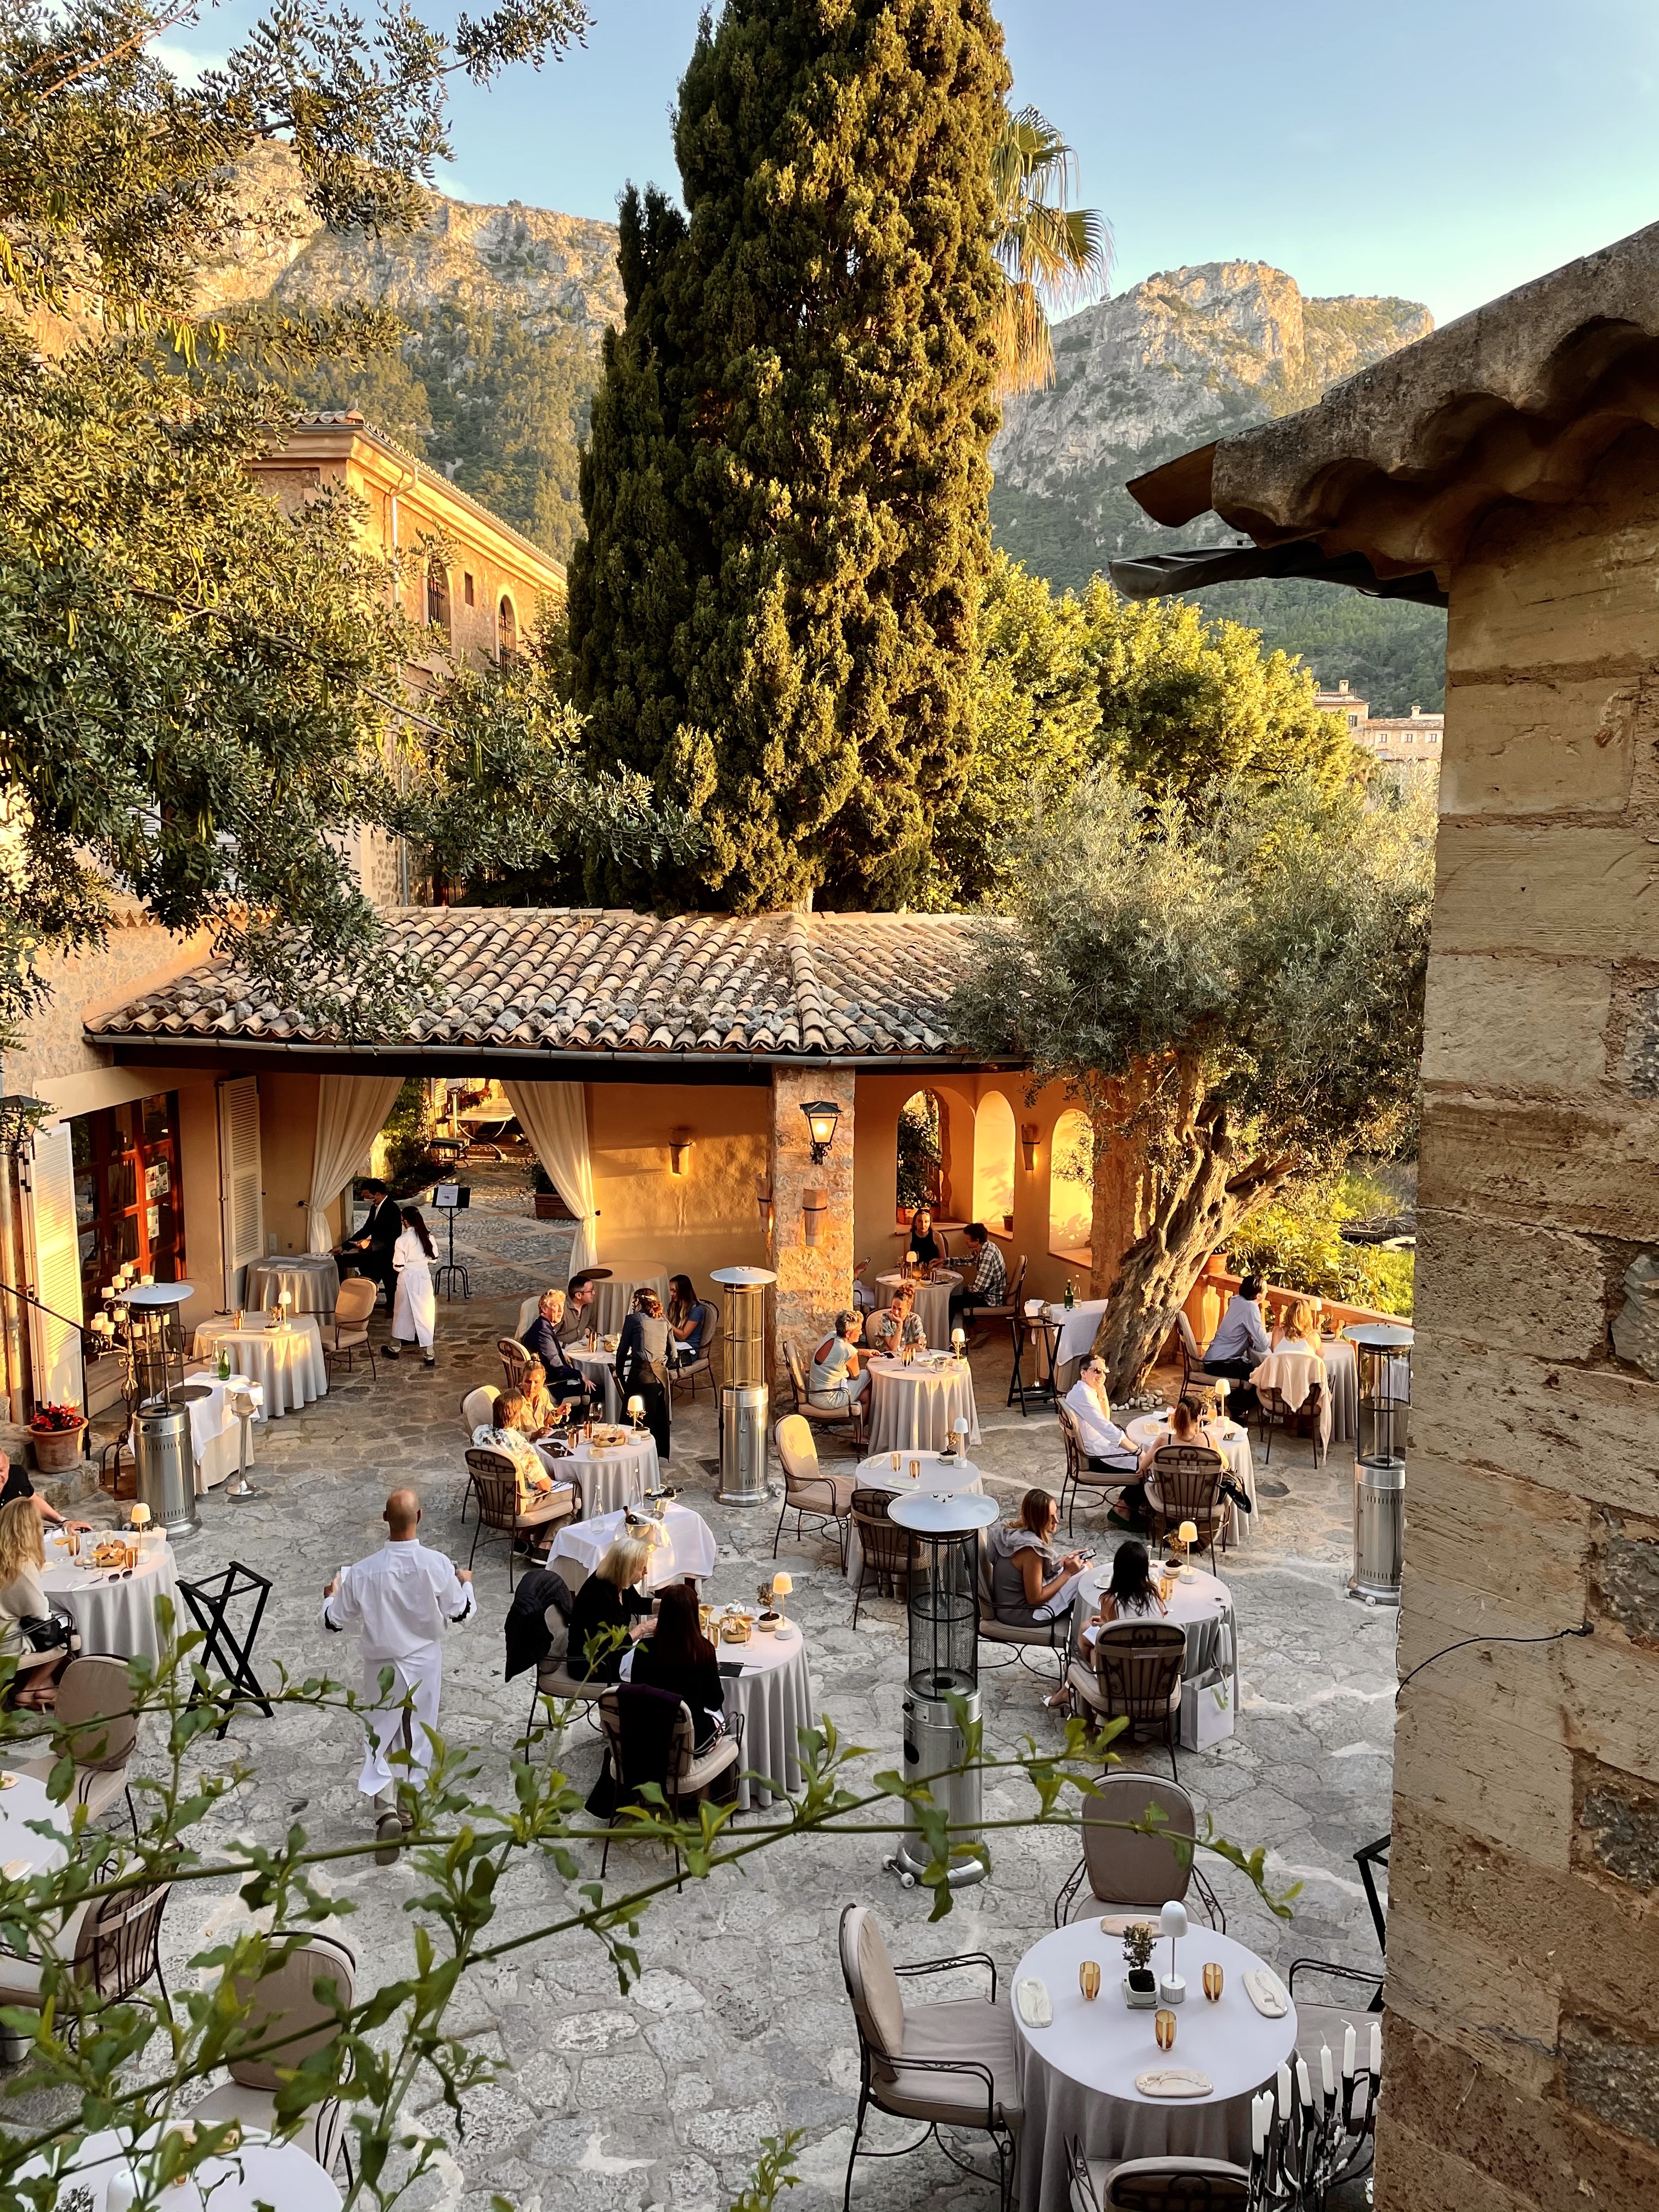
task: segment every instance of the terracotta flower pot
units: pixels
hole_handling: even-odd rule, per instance
[[[534,1196],[534,1218],[542,1220],[552,1220],[564,1218],[564,1211],[561,1199],[557,1193],[536,1193]]]
[[[81,1463],[86,1425],[83,1422],[76,1428],[58,1431],[30,1430],[37,1469],[43,1474],[61,1474],[71,1472]]]

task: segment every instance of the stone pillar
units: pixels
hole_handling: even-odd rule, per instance
[[[1378,2212],[1551,2212],[1659,2204],[1659,1326],[1649,1271],[1659,1249],[1659,650],[1653,586],[1659,556],[1659,434],[1638,428],[1620,440],[1571,504],[1496,507],[1451,573],[1446,728],[1427,1024],[1419,1223],[1418,1326],[1400,1668],[1426,1667],[1401,1693],[1390,1868],[1385,2081],[1376,2167]]]
[[[768,1263],[778,1277],[773,1301],[772,1353],[775,1387],[786,1388],[785,1339],[800,1340],[825,1328],[838,1308],[850,1305],[854,1253],[854,1154],[855,1076],[852,1071],[774,1069],[769,1168],[775,1213]],[[836,1102],[842,1110],[833,1147],[823,1165],[813,1165],[804,1103],[820,1099]],[[829,1192],[828,1209],[818,1216],[818,1241],[806,1245],[802,1201],[807,1190]]]

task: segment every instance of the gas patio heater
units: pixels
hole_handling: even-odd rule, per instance
[[[947,1698],[961,1699],[968,1723],[978,1722],[981,1710],[977,1673],[978,1551],[981,1531],[999,1517],[996,1501],[981,1494],[899,1496],[890,1506],[890,1518],[915,1539],[908,1593],[908,1668],[903,1706],[903,1771],[908,1784],[947,1776],[931,1785],[934,1802],[942,1803],[951,1825],[949,1883],[952,1890],[981,1881],[987,1869],[973,1850],[982,1814],[981,1777],[977,1771],[949,1774],[966,1756],[963,1730]],[[932,1862],[915,1809],[907,1806],[906,1835],[885,1864],[910,1888]]]
[[[764,1501],[769,1394],[767,1379],[765,1315],[766,1290],[777,1280],[773,1272],[746,1266],[714,1271],[711,1279],[723,1287],[724,1376],[720,1393],[719,1503],[756,1507]]]
[[[179,1309],[194,1293],[192,1285],[176,1282],[135,1285],[118,1294],[128,1310],[130,1352],[135,1396],[135,1497],[149,1509],[151,1521],[175,1542],[198,1531],[200,1525],[196,1500],[195,1462],[189,1413],[190,1402],[211,1395],[211,1386],[185,1381]]]
[[[1348,1594],[1367,1604],[1399,1606],[1401,1589],[1407,1448],[1411,1396],[1411,1354],[1415,1332],[1398,1325],[1358,1324],[1343,1332],[1357,1348],[1358,1395],[1353,1519],[1354,1564]]]

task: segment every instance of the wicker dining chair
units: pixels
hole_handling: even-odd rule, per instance
[[[914,1554],[911,1534],[890,1519],[890,1496],[884,1491],[868,1488],[854,1489],[851,1500],[851,1526],[858,1536],[861,1554],[859,1579],[855,1590],[853,1626],[857,1627],[859,1610],[866,1578],[907,1587]]]
[[[1176,1747],[1186,1638],[1180,1625],[1164,1620],[1130,1620],[1104,1624],[1095,1638],[1091,1667],[1081,1659],[1073,1661],[1066,1675],[1074,1708],[1084,1718],[1121,1719],[1127,1723],[1124,1738],[1132,1743],[1143,1730],[1162,1734],[1171,1759],[1172,1773],[1178,1781]]]
[[[726,1729],[700,1755],[695,1749],[695,1725],[689,1706],[678,1700],[678,1716],[660,1760],[644,1759],[631,1721],[643,1705],[668,1697],[650,1686],[611,1683],[605,1686],[598,1702],[605,1751],[616,1796],[601,1859],[601,1879],[607,1869],[609,1847],[620,1815],[653,1784],[661,1790],[672,1818],[680,1821],[688,1809],[711,1797],[734,1804],[742,1753],[743,1716],[732,1713]],[[681,1886],[681,1856],[677,1842],[672,1844],[677,1889]]]
[[[570,1480],[542,1496],[535,1505],[525,1508],[520,1500],[517,1471],[507,1454],[486,1447],[473,1447],[465,1453],[470,1490],[477,1505],[477,1520],[468,1565],[471,1569],[480,1536],[486,1528],[509,1534],[509,1589],[514,1587],[517,1552],[520,1540],[532,1532],[549,1529],[564,1522],[581,1518],[580,1486],[573,1471]]]
[[[1171,1317],[1181,1348],[1182,1371],[1182,1396],[1201,1404],[1206,1412],[1220,1411],[1228,1389],[1227,1378],[1209,1375],[1204,1366],[1202,1352],[1185,1309],[1176,1308]]]
[[[1225,1933],[1225,1913],[1198,1865],[1191,1845],[1196,1834],[1196,1811],[1186,1789],[1152,1774],[1119,1768],[1099,1776],[1080,1803],[1082,1854],[1056,1897],[1054,1916],[1056,1929],[1074,1919],[1141,1909],[1154,1916],[1165,1901],[1184,1902],[1192,1890],[1212,1927]]]
[[[720,1332],[720,1315],[711,1301],[699,1300],[696,1311],[702,1317],[699,1353],[691,1362],[672,1368],[669,1376],[672,1395],[678,1395],[688,1390],[695,1402],[699,1382],[707,1379],[717,1401],[719,1393],[714,1360]]]
[[[94,2018],[105,2005],[126,2000],[154,1978],[167,1997],[160,1958],[160,1928],[172,1885],[163,1881],[106,1894],[81,1905],[65,1923],[54,1948],[58,1959],[67,1966],[71,1986],[68,2002],[62,2007],[58,2025],[73,2041],[78,2037],[80,2005]],[[46,1963],[40,1956],[0,1950],[0,2005],[38,2010]]]
[[[804,1537],[804,1519],[811,1516],[837,1541],[844,1574],[846,1564],[848,1522],[856,1486],[853,1476],[825,1474],[820,1467],[811,1427],[800,1416],[791,1413],[778,1422],[774,1438],[785,1479],[784,1495],[775,1537],[773,1557],[776,1558],[785,1517],[790,1510],[797,1511],[797,1540]]]
[[[274,2134],[277,2127],[276,2094],[285,2078],[314,2054],[337,2043],[341,2033],[337,2008],[351,2006],[355,1996],[356,1954],[339,1937],[309,1930],[288,1935],[276,1930],[272,1940],[292,1946],[269,1963],[259,1978],[238,1981],[236,1994],[248,2011],[223,2059],[231,2078],[190,2109],[195,2125],[221,2126],[234,2121],[244,2129]],[[344,2112],[339,2099],[324,2094],[307,2111],[295,2142],[328,2172],[345,2146]]]
[[[1227,1505],[1219,1488],[1229,1468],[1222,1455],[1212,1447],[1167,1443],[1156,1451],[1149,1468],[1145,1493],[1152,1544],[1165,1542],[1169,1531],[1188,1521],[1196,1527],[1198,1548],[1209,1551],[1212,1571],[1215,1567],[1214,1545],[1217,1534],[1224,1529]]]
[[[374,1310],[378,1286],[372,1278],[353,1275],[341,1283],[329,1329],[322,1333],[325,1363],[331,1372],[337,1360],[343,1360],[349,1371],[355,1365],[356,1353],[361,1350],[368,1354],[372,1380],[377,1380],[375,1354],[369,1339],[368,1322]]]
[[[786,1363],[791,1386],[793,1411],[816,1428],[845,1431],[853,1447],[862,1451],[868,1394],[848,1406],[823,1407],[814,1405],[810,1400],[805,1376],[810,1353],[804,1358],[800,1348],[793,1341],[785,1340]]]
[[[497,1342],[497,1350],[503,1364],[505,1392],[508,1395],[522,1393],[530,1354],[526,1346],[515,1338],[503,1337]]]
[[[1057,1666],[1060,1684],[1064,1681],[1073,1625],[1069,1613],[1045,1624],[1022,1625],[1002,1621],[996,1617],[994,1606],[992,1565],[988,1529],[980,1528],[977,1539],[978,1563],[977,1586],[978,1612],[977,1638],[1008,1649],[1011,1656],[1000,1664],[1018,1663],[1036,1668],[1025,1656],[1028,1650],[1046,1651]]]
[[[85,1653],[72,1659],[58,1679],[52,1715],[52,1751],[46,1756],[18,1762],[18,1771],[47,1783],[60,1755],[69,1754],[75,1762],[70,1802],[87,1807],[88,1819],[96,1819],[123,1798],[137,1841],[139,1826],[127,1777],[140,1726],[125,1659]]]
[[[1066,1468],[1060,1505],[1066,1516],[1068,1536],[1073,1534],[1075,1506],[1080,1492],[1091,1492],[1094,1504],[1104,1505],[1113,1495],[1137,1479],[1131,1471],[1097,1470],[1091,1467],[1078,1419],[1070,1407],[1061,1402],[1055,1407],[1065,1449]]]

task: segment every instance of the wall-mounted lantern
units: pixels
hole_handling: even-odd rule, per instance
[[[807,1121],[811,1137],[811,1157],[813,1165],[823,1165],[826,1160],[834,1139],[841,1112],[839,1105],[833,1102],[822,1101],[805,1103],[801,1109]]]
[[[1021,1125],[1020,1139],[1025,1172],[1030,1173],[1034,1170],[1036,1152],[1039,1136],[1038,1125],[1025,1123]]]
[[[669,1144],[670,1158],[670,1173],[677,1176],[684,1176],[688,1174],[692,1139],[691,1133],[686,1129],[679,1129],[672,1133]]]
[[[804,1241],[807,1247],[816,1247],[819,1242],[821,1224],[828,1216],[830,1194],[826,1188],[808,1186],[804,1188],[802,1197],[802,1211]]]

